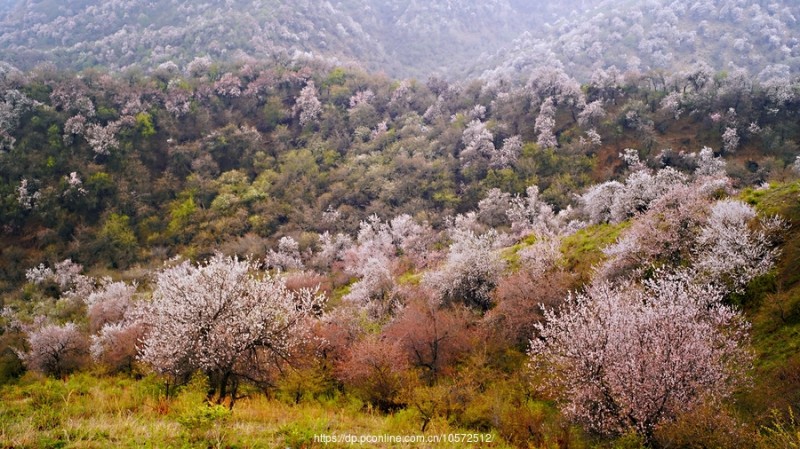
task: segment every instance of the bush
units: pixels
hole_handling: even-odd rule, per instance
[[[660,447],[669,447],[735,449],[755,449],[758,445],[758,432],[752,427],[742,422],[726,408],[718,405],[709,403],[701,406],[690,412],[679,415],[674,421],[663,425],[656,431],[655,440]],[[789,447],[782,445],[777,445],[769,447]]]
[[[354,344],[350,347],[344,359],[337,366],[337,377],[359,397],[385,411],[395,410],[403,406],[402,393],[411,376],[407,370],[408,366],[407,358],[400,342],[373,334]]]

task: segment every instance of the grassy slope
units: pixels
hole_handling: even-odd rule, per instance
[[[781,215],[792,225],[783,237],[781,257],[773,275],[751,287],[749,302],[744,304],[748,317],[753,324],[752,335],[756,358],[753,389],[741,398],[743,412],[761,418],[768,416],[771,408],[785,412],[790,407],[797,408],[800,403],[800,181],[775,185],[767,190],[749,190],[742,193],[742,198],[757,208],[762,215]]]
[[[240,448],[307,447],[353,447],[345,444],[314,444],[314,435],[352,434],[357,435],[419,435],[419,421],[412,409],[389,415],[372,413],[357,400],[341,396],[333,399],[304,401],[296,404],[255,394],[237,403],[232,413],[222,407],[213,408],[204,405],[203,383],[193,382],[168,402],[163,395],[163,385],[149,377],[138,381],[125,377],[109,377],[82,373],[60,381],[28,375],[17,384],[3,387],[0,408],[0,447],[29,448],[73,447],[78,448],[139,448],[144,447],[179,448],[236,447]],[[429,424],[427,435],[464,433],[469,431],[450,427],[443,419]],[[482,447],[510,448],[493,433],[494,443]],[[444,443],[434,445],[438,448],[462,447],[463,444]]]
[[[297,404],[256,393],[238,403],[232,414],[204,406],[203,384],[187,386],[175,399],[164,400],[162,385],[152,377],[140,380],[80,373],[62,382],[29,374],[17,383],[0,387],[0,441],[4,447],[99,447],[141,447],[145,443],[157,447],[350,447],[345,445],[313,443],[314,434],[414,435],[419,433],[420,417],[413,408],[386,415],[373,412],[360,401],[348,395],[302,401]],[[767,190],[747,190],[740,195],[742,199],[752,204],[764,215],[780,214],[791,224],[782,241],[782,256],[774,273],[753,284],[745,297],[741,298],[747,317],[753,324],[752,338],[756,356],[753,387],[738,396],[737,408],[746,422],[769,426],[773,410],[785,411],[800,404],[800,181],[775,185]],[[615,240],[627,224],[589,227],[566,239],[562,245],[567,269],[588,276],[592,267],[602,260],[601,248]],[[454,428],[443,418],[437,418],[428,426],[427,435],[475,431]],[[495,435],[495,443],[481,447],[511,447]],[[412,447],[460,447],[464,444],[437,444]],[[552,406],[532,403],[530,407],[545,407],[552,411]]]

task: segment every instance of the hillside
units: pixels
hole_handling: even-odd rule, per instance
[[[754,76],[763,73],[762,81],[797,73],[800,44],[797,39],[800,8],[794,1],[727,0],[718,2],[688,0],[635,2],[580,0],[556,2],[494,0],[490,2],[394,0],[390,2],[355,0],[335,2],[235,0],[185,4],[173,1],[118,0],[99,4],[74,0],[63,2],[10,0],[0,10],[0,59],[27,70],[45,60],[62,68],[81,69],[99,66],[117,70],[137,68],[145,71],[170,62],[183,68],[198,56],[231,62],[274,57],[314,58],[381,71],[397,78],[439,76],[452,80],[470,76],[527,80],[530,71],[544,65],[562,65],[570,75],[586,82],[597,69],[607,69],[612,65],[621,71],[689,71],[705,63],[714,72],[744,69]]]
[[[679,71],[689,71],[706,66],[713,72],[743,70],[760,77],[762,81],[796,74],[800,65],[800,42],[797,37],[800,6],[793,1],[765,2],[753,0],[696,1],[692,0],[664,1],[651,0],[644,2],[601,1],[571,15],[562,16],[542,29],[525,33],[482,65],[488,68],[483,77],[505,77],[526,79],[529,72],[546,63],[563,65],[565,71],[582,80],[589,80],[597,70],[613,66],[622,71],[647,72],[661,70],[666,78]]]
[[[769,85],[743,75],[690,78],[651,90],[647,74],[580,84],[558,69],[540,69],[527,85],[399,81],[318,63],[279,62],[232,65],[197,61],[188,75],[162,68],[151,75],[117,75],[94,70],[73,74],[42,67],[26,73],[4,66],[0,166],[3,313],[0,340],[4,436],[19,447],[112,441],[125,445],[147,431],[160,444],[309,445],[336,412],[364,431],[478,432],[496,439],[496,445],[652,445],[702,440],[715,447],[767,447],[794,434],[788,411],[796,408],[796,271],[798,97],[796,84]],[[642,320],[637,331],[655,344],[683,344],[662,331],[679,327],[686,334],[708,337],[674,349],[690,359],[688,376],[716,374],[654,414],[629,402],[645,419],[595,420],[574,400],[585,374],[571,387],[546,373],[566,367],[546,345],[602,333],[557,332],[558,318],[540,306],[567,308],[615,297],[615,324]],[[85,400],[121,393],[136,427],[118,421],[120,407],[87,412]],[[293,427],[280,420],[253,433],[253,416],[284,406],[306,424]],[[651,359],[657,351],[626,346],[636,339],[622,338],[624,358],[674,371],[676,361]],[[58,416],[28,408],[58,402]],[[248,430],[231,434],[219,430],[226,421]],[[49,391],[63,387],[68,398],[59,403]],[[196,307],[225,300],[214,314]],[[662,301],[679,301],[677,309],[658,309]]]
[[[316,57],[341,63],[361,65],[374,71],[384,71],[395,76],[426,76],[438,72],[453,77],[462,75],[477,54],[496,50],[500,45],[534,24],[535,5],[497,0],[491,2],[445,1],[422,2],[406,0],[383,2],[371,0],[351,0],[343,2],[277,1],[260,0],[253,2],[238,0],[186,3],[163,0],[155,1],[125,0],[97,3],[73,0],[68,2],[20,1],[0,17],[0,59],[25,68],[47,60],[65,68],[81,69],[96,66],[123,69],[133,66],[152,68],[170,61],[183,66],[197,57],[209,57],[219,60],[263,59],[278,54],[303,58]]]
[[[151,1],[0,0],[0,448],[127,447],[461,447],[763,449],[800,447],[800,88],[796,18],[800,7],[787,0],[562,1],[356,0],[325,2],[270,0]]]

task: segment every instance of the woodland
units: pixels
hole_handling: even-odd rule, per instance
[[[403,78],[330,59],[286,54],[223,58],[200,55],[152,65],[68,67],[49,61],[22,68],[0,62],[0,448],[198,447],[353,447],[343,435],[439,435],[444,439],[416,444],[368,442],[361,447],[463,447],[468,437],[487,447],[580,448],[800,448],[800,118],[800,81],[792,59],[796,47],[777,25],[757,45],[785,45],[783,57],[752,59],[743,65],[695,61],[664,69],[647,62],[599,65],[577,59],[530,65],[522,58],[477,77]],[[783,17],[790,7],[764,6],[763,17]],[[712,15],[700,5],[677,14]],[[531,38],[513,51],[526,54]]]

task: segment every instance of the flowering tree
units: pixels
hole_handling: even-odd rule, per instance
[[[541,105],[539,114],[535,121],[535,130],[537,134],[537,144],[544,148],[553,148],[558,146],[557,138],[554,133],[555,124],[555,107],[553,99],[548,97]]]
[[[679,119],[684,110],[681,103],[682,97],[680,93],[675,91],[671,92],[663,98],[660,104],[660,110],[665,112],[671,116],[676,120]]]
[[[214,85],[214,91],[219,95],[223,97],[239,97],[242,92],[241,80],[235,75],[229,72],[223,75]]]
[[[478,211],[477,216],[479,220],[489,226],[496,227],[508,223],[507,212],[511,204],[511,196],[508,192],[503,192],[498,188],[492,188],[487,193],[486,197],[478,203]]]
[[[505,168],[509,166],[513,166],[517,161],[522,150],[523,144],[521,136],[516,135],[511,137],[504,139],[501,148],[491,153],[490,160],[490,167],[495,169],[500,168]]]
[[[83,266],[74,262],[69,258],[55,264],[53,269],[42,264],[27,270],[25,275],[27,281],[37,285],[44,283],[51,282],[57,285],[61,296],[69,298],[78,298],[82,300],[88,297],[95,290],[95,279],[82,274]]]
[[[385,223],[375,215],[361,222],[356,244],[346,248],[342,245],[337,245],[335,240],[328,234],[322,234],[323,253],[343,254],[345,272],[359,279],[351,285],[350,292],[343,298],[363,308],[372,316],[379,317],[392,310],[396,305],[395,283],[393,271],[401,258],[420,266],[424,265],[428,256],[427,246],[432,237],[432,232],[427,224],[418,224],[408,214],[402,214]]]
[[[301,91],[296,100],[294,108],[294,113],[299,114],[299,121],[301,126],[314,122],[322,112],[322,105],[317,96],[317,90],[313,81],[314,80],[309,80],[306,86]]]
[[[351,237],[345,234],[339,233],[333,235],[326,231],[319,236],[319,250],[316,255],[317,264],[324,268],[328,268],[332,263],[343,260],[347,251],[354,245]]]
[[[387,328],[386,333],[390,340],[401,342],[402,348],[411,364],[423,370],[423,376],[431,385],[443,371],[462,355],[469,352],[471,345],[470,312],[463,307],[447,308],[440,308],[436,302],[423,299],[411,302]]]
[[[86,299],[87,307],[87,314],[89,319],[90,331],[94,333],[102,329],[104,326],[121,322],[125,318],[128,311],[133,308],[133,298],[136,292],[137,285],[129,285],[123,282],[112,282],[105,285],[100,289],[91,293]]]
[[[116,135],[120,127],[118,122],[112,122],[105,126],[98,124],[92,124],[87,126],[84,131],[85,138],[93,150],[98,155],[109,155],[112,149],[116,149],[119,145]]]
[[[497,151],[493,142],[494,137],[492,134],[480,120],[476,119],[469,123],[462,135],[462,141],[465,147],[460,154],[462,165],[469,166],[474,162],[485,158],[489,158]]]
[[[209,260],[196,266],[185,262],[157,273],[152,302],[145,307],[142,318],[148,332],[142,342],[141,359],[161,373],[179,377],[199,368],[208,375],[212,383],[211,398],[215,395],[220,402],[229,395],[233,404],[240,379],[265,380],[267,365],[285,360],[296,346],[306,338],[307,320],[323,304],[323,298],[308,290],[290,292],[282,282],[267,275],[256,277],[254,262],[216,255]]]
[[[704,147],[697,155],[696,160],[697,166],[694,172],[695,176],[721,177],[725,176],[726,162],[722,157],[714,157],[714,153],[712,149],[708,147]]]
[[[718,282],[735,291],[741,292],[745,285],[754,278],[764,274],[771,269],[778,255],[778,249],[773,246],[773,237],[786,225],[783,220],[776,217],[758,220],[758,227],[752,230],[750,224],[756,219],[756,212],[753,207],[737,200],[726,199],[716,202],[711,208],[707,223],[700,230],[695,246],[696,258],[695,267],[709,279]]]
[[[727,127],[722,135],[723,148],[726,153],[732,153],[738,148],[739,144],[739,138],[736,127]]]
[[[438,270],[427,273],[424,279],[425,284],[437,291],[446,302],[460,301],[466,304],[486,311],[492,303],[490,294],[505,267],[505,263],[498,253],[497,244],[501,237],[493,230],[481,235],[477,235],[471,230],[457,227],[450,230],[452,242],[450,246],[446,262]]]
[[[19,352],[19,356],[28,369],[57,377],[61,377],[80,367],[85,361],[88,355],[89,344],[86,338],[78,329],[74,323],[68,323],[62,326],[53,324],[46,324],[40,322],[33,325],[28,331],[28,350],[24,352]]]
[[[366,220],[361,222],[356,245],[352,246],[345,254],[345,271],[349,274],[359,278],[351,287],[350,292],[343,298],[366,309],[374,316],[381,316],[392,308],[393,303],[391,294],[394,286],[394,279],[391,272],[392,259],[396,252],[392,237],[390,225],[381,221],[377,216],[373,215]]]
[[[597,125],[601,119],[605,117],[606,113],[602,106],[602,100],[598,100],[586,104],[578,116],[578,122],[580,126]]]
[[[130,321],[113,323],[104,325],[98,334],[91,336],[90,352],[93,359],[113,371],[131,372],[138,353],[138,344],[143,335],[143,324],[137,320]]]
[[[632,221],[630,226],[622,232],[618,240],[602,250],[608,258],[598,269],[598,275],[606,279],[612,279],[622,276],[638,277],[655,265],[661,266],[666,265],[676,267],[688,264],[692,261],[692,249],[695,245],[696,236],[701,226],[705,224],[711,199],[695,184],[687,186],[678,186],[651,204],[649,209]]]
[[[404,372],[409,364],[400,341],[381,337],[375,334],[371,334],[364,338],[354,343],[347,351],[344,357],[336,366],[337,377],[347,386],[353,389],[366,400],[374,404],[382,410],[395,410],[401,405],[400,397],[406,382]]]
[[[304,268],[299,248],[299,243],[291,237],[285,236],[280,239],[278,245],[278,251],[270,250],[265,257],[265,263],[268,267],[282,271]]]
[[[653,202],[662,197],[675,188],[686,184],[688,180],[687,176],[671,167],[666,168],[653,172],[644,166],[637,158],[633,161],[630,154],[625,154],[625,158],[634,169],[623,184],[616,181],[610,181],[593,186],[580,198],[585,213],[593,221],[597,220],[601,221],[620,222],[633,215],[647,210]]]
[[[692,283],[693,273],[666,274],[658,271],[654,278],[639,285],[630,284],[614,285],[604,282],[593,284],[583,293],[568,297],[565,306],[558,310],[545,309],[546,323],[536,325],[541,336],[531,343],[532,367],[552,374],[544,376],[543,385],[550,387],[561,397],[563,410],[570,416],[598,432],[611,434],[633,429],[649,440],[656,426],[698,405],[706,399],[727,397],[743,378],[750,361],[750,354],[744,347],[748,326],[737,312],[722,303],[723,291],[710,285]]]
[[[13,149],[13,145],[15,140],[10,134],[15,130],[19,124],[19,120],[24,113],[33,108],[36,103],[24,94],[15,89],[9,89],[0,95],[0,151]]]
[[[510,206],[506,213],[512,225],[512,230],[518,235],[523,235],[532,232],[538,235],[553,234],[558,232],[560,228],[558,218],[550,205],[540,199],[538,186],[533,185],[526,188],[526,197],[521,197],[517,196],[511,199]]]

